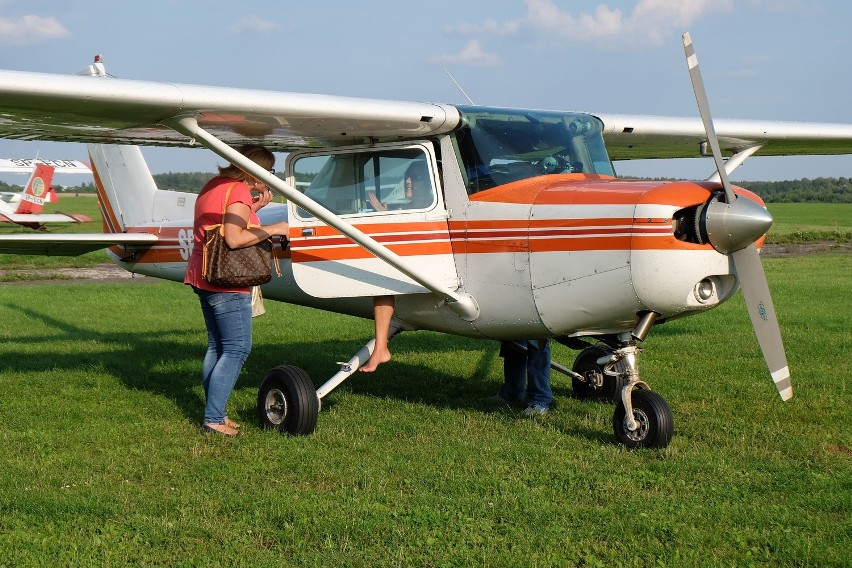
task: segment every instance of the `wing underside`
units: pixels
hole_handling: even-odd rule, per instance
[[[298,148],[367,143],[374,141],[426,137],[450,130],[458,124],[458,112],[451,106],[423,103],[387,101],[304,94],[133,81],[101,77],[70,76],[0,70],[0,137],[24,140],[44,140],[95,143],[120,143],[144,145],[193,146],[193,140],[164,125],[171,119],[189,116],[196,118],[200,126],[230,146],[259,141],[274,150],[286,151]]]
[[[193,146],[193,140],[165,125],[178,117],[195,117],[200,126],[227,144],[261,143],[276,151],[291,151],[301,148],[348,145],[424,138],[448,132],[460,125],[460,115],[453,105],[395,101],[139,81],[99,77],[72,76],[0,70],[0,137],[12,139],[175,146]],[[759,145],[754,155],[840,154],[852,152],[852,124],[830,124],[717,119],[716,128],[723,152],[731,154]],[[691,157],[701,157],[706,137],[700,117],[687,118],[593,113],[603,121],[606,145],[612,160]]]

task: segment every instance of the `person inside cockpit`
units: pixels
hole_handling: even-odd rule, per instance
[[[431,205],[433,198],[428,173],[425,162],[418,160],[410,164],[403,178],[404,192],[404,201],[389,203],[380,201],[374,192],[367,192],[367,197],[375,211],[384,211],[402,209],[421,209]]]

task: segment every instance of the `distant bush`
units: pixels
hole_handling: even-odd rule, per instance
[[[747,188],[757,194],[768,203],[805,203],[809,202],[828,203],[852,203],[852,179],[844,177],[838,178],[820,178],[812,179],[806,179],[770,182],[755,181],[751,182],[737,182],[736,185]]]

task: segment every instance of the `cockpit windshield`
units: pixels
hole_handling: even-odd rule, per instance
[[[551,173],[594,173],[614,176],[614,171],[603,141],[601,121],[591,115],[578,113],[458,106],[464,125],[452,134],[468,193],[473,193],[511,182]]]

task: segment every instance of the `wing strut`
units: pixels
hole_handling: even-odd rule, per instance
[[[751,146],[737,152],[724,162],[724,167],[725,171],[728,176],[748,158],[761,148],[764,146],[762,145],[754,145],[756,146]],[[718,171],[715,171],[706,181],[717,183],[721,183],[721,177]]]
[[[180,117],[165,121],[166,125],[180,133],[187,135],[220,156],[244,170],[274,190],[352,240],[418,283],[444,299],[450,309],[465,321],[475,321],[479,316],[479,306],[471,295],[454,292],[426,273],[409,266],[400,256],[393,252],[285,182],[267,171],[199,126],[195,117]]]

